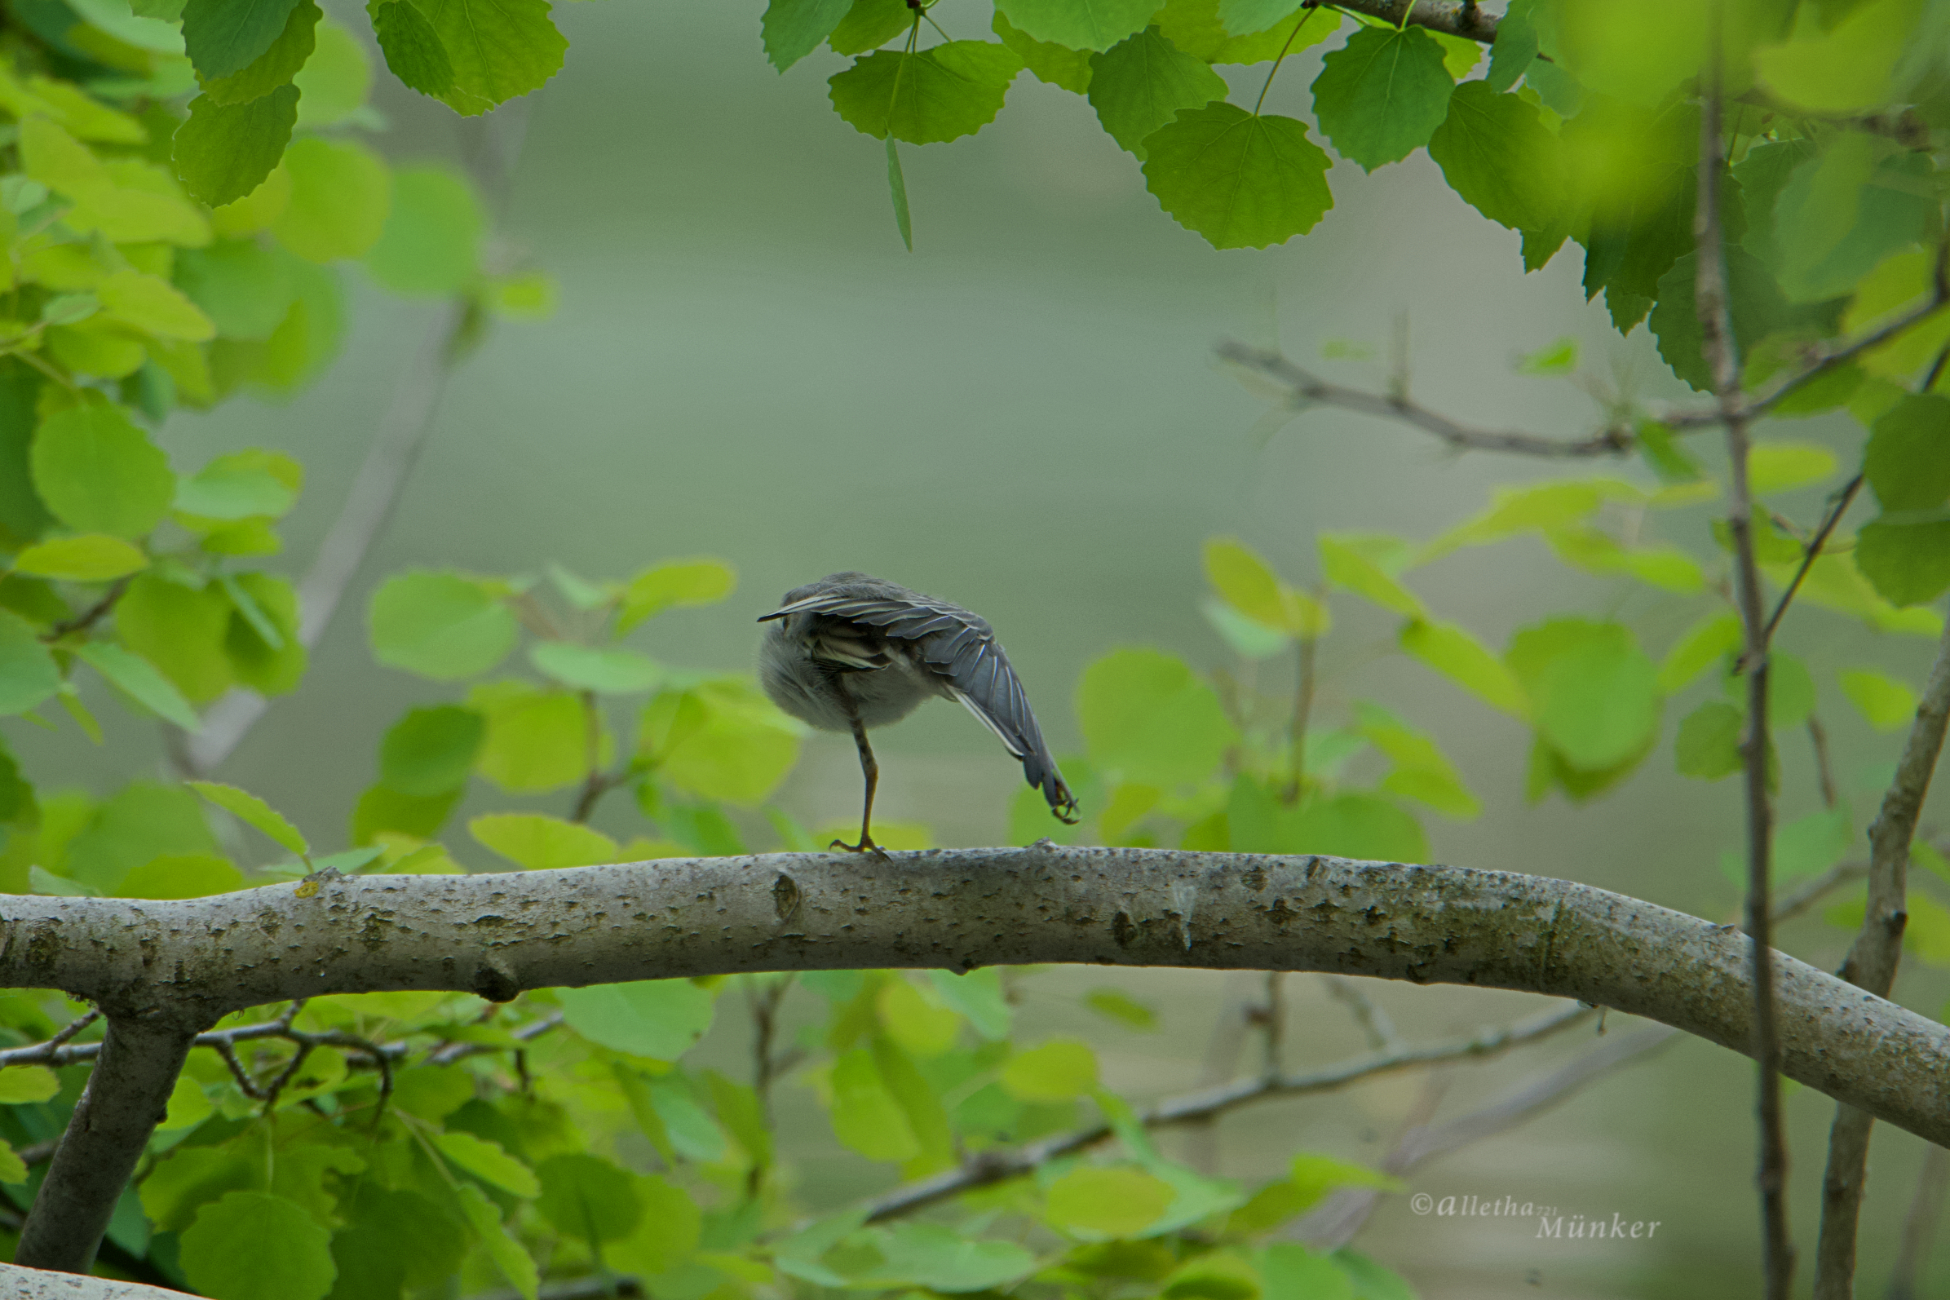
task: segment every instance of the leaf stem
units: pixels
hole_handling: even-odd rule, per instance
[[[1308,3],[1301,18],[1287,38],[1267,75],[1251,116],[1258,117],[1273,79],[1301,30],[1318,10],[1318,4]]]

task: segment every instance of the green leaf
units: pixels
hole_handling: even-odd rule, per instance
[[[1427,839],[1417,820],[1390,800],[1362,793],[1348,793],[1329,798],[1313,798],[1284,818],[1279,834],[1282,851],[1316,853],[1367,860],[1422,862],[1429,858]]]
[[[1857,536],[1856,564],[1881,596],[1898,606],[1917,605],[1934,599],[1950,586],[1950,520],[1901,524],[1883,517],[1863,527]]]
[[[433,797],[463,787],[483,744],[487,724],[481,713],[472,709],[449,705],[410,710],[386,732],[380,748],[380,781],[391,789],[413,797]]]
[[[316,44],[314,29],[324,14],[312,0],[301,0],[291,8],[282,30],[266,51],[241,70],[228,76],[203,78],[204,95],[219,105],[241,104],[257,99],[290,82],[311,56]]]
[[[846,15],[828,38],[829,47],[837,54],[857,55],[879,47],[896,35],[913,31],[917,25],[916,17],[903,0],[854,0]]]
[[[1009,1034],[1014,1012],[1003,993],[999,974],[995,968],[989,967],[963,974],[937,969],[929,970],[929,977],[936,991],[947,1005],[966,1018],[982,1037],[992,1040],[1004,1039]]]
[[[1480,804],[1430,736],[1407,726],[1388,712],[1372,704],[1362,703],[1355,706],[1362,736],[1392,761],[1394,768],[1384,780],[1381,789],[1404,798],[1412,798],[1448,816],[1464,820],[1474,819],[1480,812]]]
[[[1529,69],[1539,53],[1539,36],[1532,16],[1533,0],[1512,0],[1499,22],[1496,36],[1491,49],[1491,64],[1484,80],[1489,89],[1498,93],[1509,92]]]
[[[295,503],[298,493],[268,465],[249,463],[226,457],[212,462],[196,474],[180,482],[172,505],[177,511],[204,519],[232,521],[255,517],[282,517]]]
[[[1810,24],[1811,34],[1754,51],[1753,66],[1760,80],[1785,102],[1819,113],[1847,114],[1880,106],[1892,90],[1892,74],[1908,41],[1918,7],[1910,0],[1876,0],[1855,6],[1823,33],[1819,24]]]
[[[287,19],[300,0],[187,0],[182,12],[182,30],[185,49],[199,75],[205,80],[226,77],[243,70],[269,51],[287,27]]]
[[[28,879],[32,893],[47,896],[70,897],[100,897],[102,891],[94,886],[57,875],[37,865],[31,865],[28,872]],[[97,732],[94,737],[99,744],[99,736]]]
[[[1893,731],[1909,723],[1916,714],[1918,697],[1907,683],[1874,669],[1857,669],[1838,672],[1838,680],[1845,694],[1867,721],[1878,731]]]
[[[308,843],[292,824],[261,799],[235,786],[207,781],[187,781],[187,785],[212,804],[229,812],[288,850],[301,856],[310,852]]]
[[[1657,338],[1660,354],[1678,377],[1700,392],[1711,392],[1712,378],[1701,351],[1701,335],[1695,300],[1695,255],[1689,252],[1677,259],[1658,282],[1655,304],[1647,323]],[[1728,248],[1725,266],[1730,287],[1730,306],[1735,340],[1742,349],[1750,348],[1786,320],[1788,309],[1767,268],[1742,248]]]
[[[913,252],[912,223],[907,192],[896,139],[890,134],[884,141],[887,161],[890,198],[893,206],[898,231],[908,252]]]
[[[16,1065],[0,1071],[0,1105],[24,1105],[47,1101],[59,1094],[61,1086],[59,1076],[49,1068],[34,1065],[20,1066]]]
[[[1332,626],[1326,608],[1306,595],[1289,589],[1258,554],[1234,538],[1209,539],[1202,550],[1206,576],[1232,609],[1263,626],[1296,637],[1319,637]]]
[[[1182,660],[1155,650],[1131,648],[1114,651],[1089,666],[1078,688],[1077,709],[1084,737],[1099,768],[1120,772],[1125,779],[1165,787],[1202,781],[1213,771],[1236,735],[1217,696]]]
[[[1159,1028],[1155,1010],[1118,990],[1110,988],[1101,988],[1090,991],[1084,998],[1085,1005],[1095,1012],[1132,1029],[1149,1032]]]
[[[1415,27],[1372,26],[1359,28],[1340,49],[1327,54],[1312,88],[1315,113],[1321,129],[1343,156],[1362,165],[1368,171],[1403,158],[1428,142],[1445,117],[1454,83],[1445,66],[1442,48],[1427,32]]]
[[[709,990],[685,979],[640,981],[555,990],[569,1027],[591,1042],[633,1055],[673,1061],[684,1055],[708,1030],[714,1018],[715,999]]]
[[[201,1293],[227,1300],[322,1300],[331,1290],[337,1272],[329,1247],[331,1233],[298,1204],[286,1198],[259,1191],[236,1190],[202,1206],[192,1224],[181,1234],[179,1259],[183,1273]],[[257,1249],[238,1249],[241,1242],[259,1243]]]
[[[1823,481],[1834,473],[1837,466],[1835,454],[1821,444],[1776,440],[1756,442],[1751,448],[1748,467],[1749,485],[1753,492],[1762,493],[1785,491]]]
[[[507,790],[537,792],[555,789],[585,778],[590,771],[589,715],[578,695],[557,689],[539,690],[517,681],[481,685],[471,690],[468,703],[487,718],[487,738],[476,764],[480,774]],[[606,764],[614,743],[605,729],[598,734],[597,765]]]
[[[1218,0],[1217,13],[1225,33],[1234,36],[1247,35],[1265,31],[1297,12],[1301,6],[1301,0]]]
[[[1397,640],[1403,650],[1497,708],[1515,717],[1529,717],[1529,698],[1509,668],[1466,629],[1456,624],[1418,617],[1404,625]]]
[[[539,1288],[539,1273],[532,1258],[521,1244],[504,1229],[495,1206],[479,1188],[470,1184],[463,1184],[457,1189],[459,1202],[470,1227],[499,1270],[522,1296],[524,1300],[537,1300]]]
[[[963,1018],[943,1003],[939,997],[904,978],[897,976],[884,984],[875,1000],[877,1011],[889,1037],[908,1053],[926,1059],[937,1058],[956,1044]]]
[[[215,337],[215,327],[208,317],[177,289],[163,278],[125,269],[111,274],[94,288],[106,318],[160,338],[202,342]]]
[[[224,637],[223,650],[237,681],[264,695],[286,694],[297,687],[308,665],[309,652],[300,640],[298,594],[287,580],[272,574],[257,572],[223,576],[219,582],[233,609]]]
[[[1070,1100],[1087,1094],[1099,1084],[1096,1057],[1086,1043],[1073,1039],[1053,1039],[1009,1057],[1002,1069],[999,1082],[1011,1095],[1028,1102],[1054,1102]]]
[[[366,254],[366,269],[381,286],[404,296],[447,296],[461,291],[476,277],[486,221],[471,187],[465,180],[438,166],[403,167],[393,174],[392,203],[379,239]]]
[[[592,647],[561,641],[539,641],[530,648],[530,659],[539,671],[568,687],[605,694],[631,694],[652,690],[664,676],[662,668],[647,656],[624,647]]]
[[[524,869],[551,869],[582,866],[615,861],[619,850],[616,841],[592,828],[539,813],[496,813],[477,816],[468,823],[469,832],[479,843]]]
[[[1052,1226],[1074,1233],[1116,1238],[1133,1237],[1160,1218],[1176,1196],[1173,1188],[1139,1169],[1083,1166],[1063,1174],[1046,1188],[1043,1216]]]
[[[1661,664],[1656,687],[1662,695],[1673,695],[1692,683],[1701,673],[1743,644],[1744,635],[1738,616],[1728,610],[1706,616],[1696,623],[1667,652]]]
[[[403,84],[424,95],[442,99],[454,89],[455,69],[440,36],[431,23],[410,0],[393,0],[377,5],[370,10],[374,33],[388,67]]]
[[[1658,671],[1621,624],[1587,624],[1579,620],[1557,620],[1519,635],[1508,658],[1534,701],[1533,720],[1540,734],[1574,766],[1591,771],[1612,767],[1643,747],[1657,726],[1659,714]]]
[[[1308,139],[1304,124],[1286,117],[1255,116],[1224,102],[1186,110],[1144,140],[1146,185],[1171,216],[1218,248],[1268,247],[1310,230],[1333,204],[1325,176],[1330,164],[1328,156]]]
[[[242,874],[228,859],[212,854],[169,854],[159,856],[129,871],[115,888],[114,896],[124,898],[157,899],[181,899],[214,895],[237,891],[246,887]]]
[[[97,533],[53,539],[27,547],[14,558],[12,569],[16,573],[72,582],[106,582],[141,570],[148,566],[148,559],[140,549],[119,538]]]
[[[1950,500],[1950,399],[1938,394],[1908,395],[1877,419],[1864,456],[1863,471],[1885,512],[1930,510]]]
[[[548,0],[414,0],[438,37],[452,66],[452,87],[442,96],[457,112],[471,116],[540,88],[561,68],[567,42],[553,24]]]
[[[1529,231],[1545,229],[1556,219],[1564,200],[1563,166],[1557,139],[1543,126],[1536,109],[1516,94],[1496,94],[1486,81],[1468,81],[1457,87],[1448,102],[1446,116],[1428,140],[1428,152],[1441,168],[1450,187],[1486,217],[1510,229]]]
[[[1308,1205],[1316,1203],[1332,1190],[1346,1186],[1374,1188],[1384,1190],[1400,1190],[1402,1186],[1400,1179],[1367,1166],[1315,1153],[1305,1152],[1295,1156],[1291,1162],[1289,1178]]]
[[[316,29],[316,45],[308,60],[292,79],[300,91],[299,124],[309,128],[334,125],[346,120],[364,106],[373,78],[364,45],[347,28],[327,20]]]
[[[1385,608],[1415,619],[1423,619],[1427,612],[1419,597],[1400,583],[1374,558],[1358,546],[1353,538],[1322,534],[1317,539],[1323,577],[1330,583],[1344,588]]]
[[[1744,725],[1744,711],[1733,705],[1719,700],[1700,705],[1680,723],[1675,742],[1676,767],[1680,774],[1704,780],[1716,780],[1740,770],[1743,763],[1739,748]]]
[[[1003,45],[977,41],[953,41],[914,54],[883,49],[862,57],[850,68],[829,79],[830,99],[841,118],[866,135],[918,144],[947,141],[977,132],[1001,111],[1009,84],[1023,66],[1019,57]]]
[[[1397,1291],[1364,1288],[1359,1292],[1337,1262],[1343,1252],[1331,1257],[1313,1252],[1299,1242],[1274,1240],[1259,1255],[1259,1268],[1267,1300],[1415,1300],[1414,1293],[1404,1287]]]
[[[391,577],[374,595],[367,623],[374,656],[382,663],[437,680],[453,680],[486,672],[504,659],[517,640],[518,627],[513,613],[483,584],[454,573],[417,571]]]
[[[1123,148],[1144,160],[1143,139],[1174,118],[1179,109],[1200,107],[1227,96],[1227,84],[1206,63],[1178,49],[1155,27],[1149,27],[1092,59],[1088,96],[1105,131]]]
[[[908,1119],[889,1090],[870,1051],[856,1048],[840,1055],[834,1062],[828,1079],[832,1097],[828,1115],[835,1135],[844,1145],[871,1160],[893,1162],[910,1160],[921,1153],[922,1147]]]
[[[999,0],[995,8],[1016,28],[1036,40],[1074,49],[1104,51],[1144,28],[1161,5],[1161,0]]]
[[[264,96],[242,104],[222,105],[202,95],[190,102],[188,119],[177,131],[173,139],[171,159],[184,185],[193,196],[214,207],[230,204],[258,190],[284,155],[296,119],[300,93],[295,86],[281,86]]]
[[[540,1186],[535,1208],[565,1236],[578,1238],[593,1245],[627,1238],[635,1228],[643,1213],[632,1175],[608,1161],[580,1151],[553,1155],[536,1166],[535,1174]]]
[[[53,657],[32,625],[10,610],[0,609],[0,716],[19,714],[34,708],[52,696],[61,685],[61,673]]]
[[[540,1193],[541,1188],[535,1174],[528,1166],[509,1154],[498,1144],[467,1132],[450,1130],[433,1135],[432,1141],[437,1149],[455,1166],[521,1198],[532,1199]]]
[[[130,419],[120,406],[86,403],[53,413],[43,420],[32,444],[30,459],[36,492],[58,519],[78,531],[106,533],[129,539],[144,535],[162,519],[176,490],[168,459]]]
[[[947,1227],[931,1224],[903,1223],[877,1240],[877,1247],[884,1261],[878,1274],[949,1295],[1000,1288],[1033,1272],[1037,1260],[1028,1250],[1012,1242],[980,1239]]]
[[[644,707],[639,728],[638,754],[652,765],[660,778],[680,790],[745,806],[754,806],[772,794],[796,760],[805,727],[783,713],[747,681],[736,677],[705,680],[684,691],[662,691]]]
[[[281,244],[298,256],[317,263],[362,256],[377,243],[387,221],[391,200],[391,178],[382,159],[363,146],[351,141],[308,137],[295,142],[284,154],[283,168],[291,177],[291,200],[270,228]]]
[[[1819,154],[1799,163],[1775,201],[1770,244],[1783,293],[1793,302],[1814,302],[1850,294],[1882,260],[1924,238],[1936,210],[1925,194],[1934,181],[1928,159],[1900,154],[1896,146],[1861,132],[1835,132]]]
[[[761,22],[762,42],[769,62],[782,73],[795,63],[815,50],[835,29],[851,7],[851,0],[770,0]]]
[[[1848,853],[1854,841],[1854,832],[1849,811],[1844,805],[1809,814],[1780,825],[1775,833],[1773,866],[1777,880],[1788,881],[1816,875],[1838,864]]]
[[[187,731],[194,732],[200,728],[200,722],[193,708],[166,676],[144,658],[110,642],[95,641],[76,647],[75,654],[152,713]]]
[[[1091,77],[1093,53],[1087,50],[1074,50],[1058,45],[1034,40],[1011,25],[998,9],[992,21],[992,29],[1000,41],[1020,57],[1029,71],[1043,82],[1058,86],[1075,94],[1083,94],[1088,90]]]
[[[666,561],[639,572],[625,585],[620,598],[617,617],[618,634],[626,632],[645,620],[671,608],[692,607],[714,604],[728,597],[736,588],[736,571],[728,562],[713,557]]]

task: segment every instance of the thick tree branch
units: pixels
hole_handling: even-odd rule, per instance
[[[1925,689],[1895,777],[1870,828],[1871,855],[1868,898],[1862,927],[1840,972],[1840,977],[1878,996],[1888,996],[1896,974],[1906,922],[1907,868],[1910,848],[1950,720],[1950,633],[1947,629]],[[1873,1117],[1846,1104],[1838,1106],[1832,1126],[1823,1190],[1823,1212],[1817,1252],[1815,1294],[1818,1300],[1848,1300],[1853,1291],[1857,1231]]]
[[[11,1300],[182,1300],[183,1292],[134,1282],[84,1276],[66,1272],[52,1272],[0,1263],[0,1286]]]
[[[110,1014],[105,1043],[22,1230],[14,1261],[27,1267],[86,1273],[117,1202],[155,1126],[161,1119],[194,1033],[178,1019],[166,1015]]]
[[[1494,41],[1499,20],[1497,15],[1485,11],[1473,0],[1336,0],[1332,7],[1377,18],[1398,26],[1403,24],[1403,10],[1408,9],[1406,24],[1489,44]]]
[[[1326,972],[1537,991],[1653,1018],[1743,1052],[1753,1047],[1746,938],[1734,929],[1586,885],[1518,874],[1321,858],[1043,845],[1022,849],[965,849],[893,854],[886,860],[834,854],[773,854],[466,876],[340,877],[304,899],[290,883],[200,899],[170,901],[0,896],[0,987],[59,988],[101,1005],[111,1018],[163,1006],[193,1027],[243,1008],[318,994],[442,988],[507,1000],[525,989],[743,971],[900,967],[957,969],[1056,962]],[[1950,1029],[1777,953],[1788,1073],[1934,1141],[1950,1143],[1950,1107],[1937,1097],[1937,1081],[1950,1064]]]

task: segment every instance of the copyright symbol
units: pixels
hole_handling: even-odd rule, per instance
[[[1433,1209],[1433,1199],[1429,1193],[1416,1193],[1410,1199],[1410,1208],[1416,1215],[1427,1215]]]

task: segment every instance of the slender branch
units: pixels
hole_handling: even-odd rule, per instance
[[[1289,389],[1287,404],[1297,410],[1312,405],[1327,405],[1404,422],[1431,434],[1457,450],[1477,450],[1514,453],[1550,458],[1576,458],[1623,454],[1632,448],[1634,440],[1630,430],[1618,426],[1583,440],[1554,439],[1521,432],[1483,430],[1462,424],[1418,403],[1403,394],[1379,394],[1324,381],[1276,351],[1255,348],[1228,340],[1217,347],[1217,356],[1273,380]]]
[[[463,1042],[454,1042],[437,1049],[426,1058],[426,1064],[437,1066],[448,1065],[470,1056],[505,1050],[501,1045]],[[523,1044],[529,1043],[563,1024],[565,1020],[564,1013],[557,1012],[513,1030],[511,1036]]]
[[[193,1036],[189,1029],[159,1018],[144,1020],[110,1015],[103,1049],[54,1156],[22,1230],[14,1263],[72,1273],[87,1273],[116,1204],[155,1126],[160,1121]]]
[[[1369,995],[1360,981],[1333,975],[1321,977],[1331,995],[1349,1007],[1367,1038],[1371,1048],[1386,1051],[1399,1050],[1405,1041],[1388,1015]]]
[[[1840,796],[1832,766],[1825,728],[1816,715],[1811,712],[1806,724],[1810,739],[1816,770],[1818,785],[1824,807],[1833,810],[1839,806]]]
[[[111,611],[127,589],[133,574],[116,580],[96,602],[85,610],[71,618],[55,623],[41,636],[41,640],[51,643],[77,632],[86,631]]]
[[[1489,44],[1494,41],[1499,19],[1498,15],[1486,12],[1473,0],[1335,0],[1332,7],[1380,19],[1397,26],[1405,24]]]
[[[1441,1155],[1505,1131],[1560,1102],[1588,1084],[1669,1044],[1678,1036],[1674,1030],[1656,1027],[1610,1038],[1557,1069],[1505,1093],[1482,1108],[1439,1125],[1414,1127],[1407,1132],[1383,1163],[1385,1171],[1399,1176]],[[1373,1188],[1349,1188],[1336,1193],[1297,1224],[1293,1234],[1317,1250],[1331,1250],[1347,1244],[1386,1194]]]
[[[1766,622],[1762,640],[1770,642],[1794,596],[1831,535],[1863,484],[1864,476],[1858,473],[1841,489],[1834,504],[1804,548],[1804,554],[1796,572]]]
[[[1920,1293],[1917,1288],[1918,1277],[1928,1257],[1946,1194],[1950,1189],[1950,1150],[1932,1145],[1926,1149],[1916,1188],[1905,1222],[1896,1261],[1892,1269],[1887,1295],[1889,1300],[1917,1300]]]
[[[1741,665],[1747,675],[1747,709],[1741,748],[1745,793],[1747,856],[1747,928],[1751,939],[1754,1010],[1754,1055],[1759,1063],[1757,1112],[1760,1148],[1757,1175],[1762,1204],[1766,1296],[1771,1300],[1788,1300],[1794,1263],[1786,1205],[1787,1156],[1781,1107],[1777,1013],[1771,950],[1770,884],[1773,818],[1767,784],[1771,750],[1768,728],[1768,637],[1752,528],[1752,504],[1748,476],[1748,415],[1743,409],[1720,217],[1720,187],[1724,168],[1719,61],[1719,11],[1711,13],[1702,92],[1696,216],[1696,304],[1702,332],[1702,350],[1708,363],[1731,462],[1729,516],[1737,567],[1737,601],[1746,641]]]
[[[1286,971],[1268,971],[1265,976],[1265,1002],[1252,1009],[1253,1019],[1263,1033],[1262,1073],[1265,1078],[1276,1079],[1282,1075],[1285,1024],[1287,1013],[1284,992]]]
[[[1595,1013],[1590,1007],[1574,1004],[1556,1007],[1503,1027],[1480,1030],[1476,1034],[1361,1055],[1327,1067],[1291,1075],[1253,1077],[1184,1095],[1141,1111],[1137,1120],[1146,1127],[1205,1122],[1248,1103],[1337,1089],[1374,1076],[1426,1065],[1492,1056],[1535,1041],[1587,1019]],[[905,1216],[969,1190],[1027,1174],[1054,1159],[1097,1145],[1113,1136],[1111,1125],[1099,1122],[1005,1151],[983,1151],[955,1169],[909,1184],[859,1204],[869,1223]]]
[[[1839,975],[1876,996],[1887,996],[1895,979],[1906,922],[1907,870],[1910,848],[1950,720],[1950,630],[1946,630],[1895,775],[1870,830],[1869,894],[1862,926]],[[1857,1232],[1873,1118],[1856,1108],[1841,1105],[1833,1121],[1823,1188],[1823,1212],[1817,1252],[1815,1294],[1818,1300],[1849,1300],[1853,1289]]]

